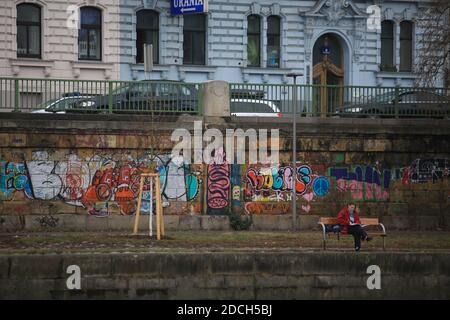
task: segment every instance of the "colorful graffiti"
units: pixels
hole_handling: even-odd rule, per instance
[[[225,153],[221,149],[207,166],[185,164],[182,158],[173,158],[169,155],[132,157],[128,154],[103,154],[99,155],[73,154],[65,155],[63,160],[50,160],[50,156],[45,152],[33,152],[33,159],[24,163],[0,161],[0,201],[11,201],[32,199],[46,201],[62,201],[67,204],[85,208],[88,214],[99,217],[105,217],[111,214],[132,215],[136,212],[140,173],[158,170],[160,174],[161,194],[166,214],[195,213],[206,212],[213,215],[227,214],[228,210],[238,210],[250,214],[283,214],[289,212],[292,199],[293,177],[293,168],[288,165],[266,167],[259,165],[238,165],[225,163]],[[323,164],[298,164],[296,170],[297,176],[295,187],[299,210],[306,214],[316,211],[318,202],[329,203],[336,197],[364,202],[389,201],[392,184],[398,182],[405,184],[440,183],[449,177],[449,159],[438,158],[432,159],[415,159],[409,166],[391,169],[381,168],[379,164],[372,166],[365,165],[330,167]],[[144,183],[142,213],[149,213],[153,198],[149,183]],[[24,204],[18,202],[17,208]],[[445,189],[446,196],[449,190]]]
[[[261,212],[278,214],[287,213],[289,207],[292,200],[292,182],[293,170],[291,166],[281,166],[279,167],[260,167],[262,168],[253,167],[247,168],[245,178],[246,176],[245,201],[246,199],[245,209],[247,213],[252,212],[256,214]],[[325,177],[321,177],[314,173],[310,165],[299,165],[297,168],[296,190],[297,200],[302,202],[300,207],[305,213],[309,213],[311,209],[311,203],[315,196],[322,197],[328,194],[329,186],[328,180],[320,181]],[[314,185],[318,194],[314,193],[313,189]],[[254,205],[250,203],[259,203],[259,205]],[[285,204],[276,204],[281,202],[285,202]],[[314,183],[317,178],[319,183]]]
[[[287,202],[246,202],[244,206],[246,214],[286,214],[290,212],[291,210],[291,203]]]
[[[125,215],[131,215],[135,213],[136,209],[136,202],[135,200],[138,195],[139,189],[139,181],[140,173],[145,173],[150,171],[146,168],[132,163],[118,165],[109,159],[105,159],[100,166],[95,172],[90,185],[84,193],[82,191],[81,202],[91,215],[103,216],[108,214],[109,201],[114,201],[119,208],[121,213]]]
[[[323,176],[319,176],[315,178],[314,179],[312,186],[313,191],[316,196],[321,197],[326,196],[329,192],[330,188],[330,184],[328,178]]]
[[[192,169],[189,165],[185,164],[182,157],[171,158],[170,155],[161,155],[157,157],[158,172],[160,173],[161,189],[163,199],[166,203],[171,200],[184,201],[190,201],[196,198],[199,192],[200,185],[201,181],[199,177],[201,173]]]
[[[207,210],[208,214],[224,214],[229,204],[230,174],[230,165],[226,162],[224,150],[220,149],[214,156],[207,168]]]
[[[329,168],[329,176],[336,179],[337,190],[342,192],[350,190],[352,200],[363,200],[367,201],[382,200],[387,200],[389,196],[389,192],[388,192],[391,179],[391,170],[383,170],[383,174],[376,169],[370,166],[356,166],[353,170],[346,168]]]
[[[81,161],[76,155],[69,155],[68,160],[62,161],[48,160],[47,152],[34,152],[34,160],[24,163],[0,162],[0,200],[12,200],[16,192],[23,192],[27,198],[47,201],[56,200],[61,200],[69,204],[86,208],[88,214],[101,217],[108,216],[113,207],[118,208],[120,214],[131,215],[135,213],[139,186],[139,177],[141,173],[149,172],[149,165],[154,160],[146,158],[135,160],[121,161],[113,160],[114,155],[96,156]],[[182,166],[183,174],[179,175],[181,168],[174,165],[177,162],[162,156],[157,160],[161,174],[163,199],[187,201],[195,199],[199,191],[200,179],[196,178],[199,173],[191,173],[188,168]],[[142,213],[149,212],[149,201],[153,201],[149,191],[149,183],[144,184]],[[177,189],[181,186],[182,190]]]
[[[258,169],[252,168],[248,169],[246,176],[251,188],[256,192],[263,191],[292,191],[293,186],[292,180],[293,174],[293,170],[291,166],[286,166],[278,168],[276,167]],[[295,188],[297,194],[303,194],[313,179],[311,177],[312,171],[309,166],[303,165],[297,168],[296,184]]]
[[[31,194],[30,184],[29,182],[27,169],[23,163],[8,162],[4,161],[0,161],[0,200],[12,200],[15,192],[24,192],[29,195]]]
[[[241,204],[241,177],[240,173],[241,169],[241,166],[236,164],[232,164],[234,165],[231,165],[231,174],[232,194],[232,205],[235,206],[240,206]]]
[[[311,193],[306,193],[302,195],[302,198],[308,203],[301,205],[301,208],[304,212],[309,213],[311,209],[311,207],[310,203],[314,198],[314,192],[309,192]]]
[[[36,199],[46,200],[59,199],[63,199],[71,203],[78,205],[85,189],[89,186],[90,180],[90,170],[88,164],[82,161],[75,155],[71,155],[67,161],[60,161],[42,160],[30,161],[26,163],[27,169],[30,177],[30,181],[32,188],[32,197]]]

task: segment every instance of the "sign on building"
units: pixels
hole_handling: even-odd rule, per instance
[[[171,0],[171,15],[181,15],[187,13],[201,13],[208,12],[208,0]]]

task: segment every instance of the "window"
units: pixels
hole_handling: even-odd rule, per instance
[[[184,32],[183,53],[184,51],[183,62],[184,64],[197,65],[205,65],[206,22],[205,15],[193,14],[189,15],[184,15]]]
[[[271,106],[271,102],[267,102],[256,100],[240,99],[238,100],[231,100],[230,108],[232,113],[267,113],[272,114],[278,111]]]
[[[386,20],[382,22],[381,27],[381,71],[391,68],[391,70],[394,66],[394,22]]]
[[[248,60],[247,65],[251,67],[260,67],[260,46],[261,30],[260,32],[261,26],[260,17],[257,15],[248,15],[248,28],[247,35],[248,39],[247,50],[247,56]]]
[[[17,7],[17,57],[36,58],[41,58],[41,11],[39,6],[32,4],[19,4]]]
[[[139,63],[144,63],[144,44],[153,44],[153,62],[157,64],[159,60],[159,14],[152,10],[141,10],[137,12],[137,19],[136,32],[137,36],[136,43],[136,51],[137,49],[136,62]]]
[[[80,24],[78,44],[79,48],[79,60],[101,60],[102,50],[101,46],[102,40],[102,15],[101,10],[93,7],[82,7],[80,10],[80,14],[81,20]]]
[[[408,21],[403,21],[400,25],[400,71],[406,72],[410,72],[412,69],[412,38],[413,26],[412,22]]]
[[[270,67],[280,68],[280,18],[277,16],[268,16],[267,44],[268,42],[267,49],[267,66]]]

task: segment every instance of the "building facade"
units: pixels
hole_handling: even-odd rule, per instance
[[[429,1],[398,0],[394,1],[324,0],[310,1],[282,0],[275,2],[271,0],[209,0],[207,14],[170,15],[170,0],[87,0],[83,1],[41,0],[2,0],[0,4],[1,25],[0,50],[0,72],[2,76],[77,79],[116,79],[127,80],[154,79],[199,82],[216,79],[239,83],[288,83],[292,80],[285,76],[290,72],[301,72],[298,83],[309,84],[316,83],[354,85],[410,86],[414,84],[413,66],[417,57],[417,36],[421,32],[417,26],[418,13],[426,7]],[[150,75],[144,72],[143,43],[153,43],[154,68]]]

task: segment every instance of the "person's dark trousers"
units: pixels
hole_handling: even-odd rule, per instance
[[[367,238],[367,234],[360,225],[355,225],[351,226],[348,226],[348,233],[354,236],[355,248],[360,248],[361,246],[361,240],[363,240]]]

